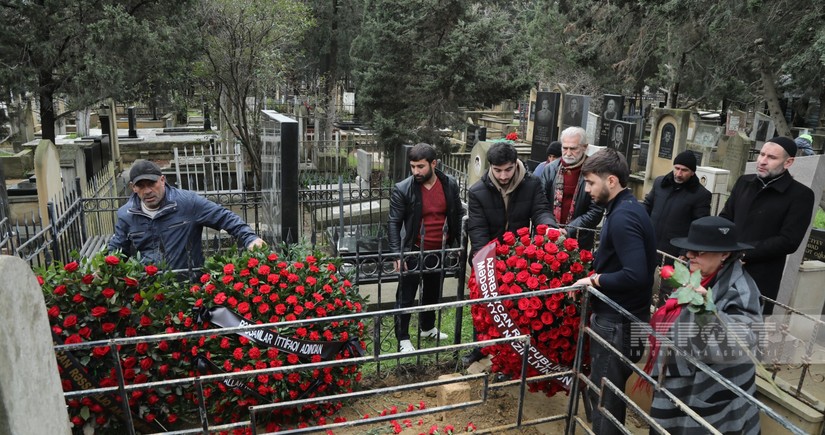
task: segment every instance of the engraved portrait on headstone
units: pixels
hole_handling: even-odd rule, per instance
[[[666,159],[673,159],[673,152],[675,136],[675,126],[671,123],[665,123],[662,129],[660,138],[659,143],[659,150],[658,157]]]
[[[626,122],[618,120],[611,120],[609,123],[609,139],[606,146],[617,150],[625,156],[628,162],[631,162],[632,154],[635,125],[635,123]]]
[[[589,98],[582,95],[567,94],[564,98],[565,100],[565,110],[563,114],[562,124],[566,127],[571,126],[578,126],[582,127],[586,126],[587,118],[584,114],[587,113],[589,106]]]
[[[560,94],[548,92],[537,92],[536,107],[540,108],[535,112],[535,119],[532,132],[532,136],[531,159],[538,161],[546,160],[546,150],[549,145],[555,138],[556,122],[557,118]]]
[[[621,120],[623,115],[624,96],[620,95],[606,94],[603,97],[601,121],[601,126],[599,134],[599,146],[608,146],[611,139],[610,133],[612,132],[609,127],[610,122],[613,120]]]

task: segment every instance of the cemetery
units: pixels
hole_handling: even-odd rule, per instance
[[[524,11],[453,5],[455,9],[385,0],[346,6],[243,0],[238,3],[199,0],[189,4],[141,4],[130,9],[108,4],[63,28],[60,5],[41,19],[75,51],[62,52],[55,38],[36,56],[0,57],[0,291],[0,434],[186,434],[333,433],[337,434],[592,433],[592,413],[605,411],[605,396],[616,396],[628,406],[626,424],[609,415],[622,433],[666,433],[653,409],[654,394],[663,394],[707,433],[724,433],[664,387],[665,374],[651,374],[644,364],[660,345],[757,410],[761,433],[825,434],[825,188],[825,97],[809,69],[740,72],[741,65],[696,70],[696,57],[723,50],[713,36],[667,35],[628,5],[534,4]],[[731,346],[746,353],[756,372],[754,394],[710,368],[711,361],[689,353],[604,294],[594,280],[604,220],[594,229],[595,247],[586,250],[563,228],[510,228],[470,259],[468,189],[492,172],[487,153],[501,140],[513,145],[529,174],[548,158],[548,146],[569,126],[586,131],[586,156],[613,148],[626,160],[630,173],[627,188],[639,202],[674,166],[674,158],[685,152],[696,158],[696,178],[711,193],[710,216],[720,214],[740,177],[759,173],[760,151],[775,136],[806,139],[812,154],[799,150],[788,172],[815,195],[803,242],[786,256],[776,299],[760,297],[775,310],[750,328],[759,341],[752,349],[733,338]],[[436,169],[457,182],[463,221],[453,245],[445,217],[440,249],[426,249],[423,222],[411,250],[392,250],[391,217],[399,200],[397,184],[413,175],[408,152],[420,141],[436,147]],[[613,308],[645,351],[638,363],[607,345],[632,374],[626,385],[592,383],[590,347],[604,342],[589,321],[597,303]],[[143,180],[165,180],[164,192],[190,192],[240,219],[240,225],[205,225],[195,212],[164,228],[157,217],[186,208],[183,198],[151,210],[133,170],[144,160],[160,169]],[[658,251],[651,314],[666,303],[659,294],[676,288],[665,271],[687,259]],[[619,9],[657,36],[614,34],[605,18]],[[661,70],[637,63],[642,43],[657,45],[663,54],[695,46],[675,58],[657,57]],[[777,49],[787,41],[743,42],[732,29],[746,25],[729,16],[724,24],[737,48]],[[412,350],[403,348],[395,327],[402,315],[412,315]],[[0,15],[10,23],[29,22],[31,12],[0,4]],[[414,306],[400,309],[401,281],[417,281]],[[535,60],[547,55],[523,50],[544,44],[566,58],[551,65]],[[733,331],[698,329],[692,339],[731,339]],[[27,31],[16,25],[1,40],[14,52],[27,44],[11,35]],[[425,281],[438,274],[436,303],[425,302]],[[172,248],[167,242],[194,229],[200,236]],[[724,15],[715,7],[689,12],[709,20]],[[152,250],[138,248],[141,236],[155,230]],[[807,17],[788,11],[803,24],[825,16],[818,8]],[[124,217],[145,216],[146,226],[129,228]],[[247,244],[240,234],[248,228],[264,245]],[[557,43],[540,28],[575,38]],[[673,11],[652,4],[650,13],[672,17]],[[435,312],[435,330],[424,332],[428,312]],[[738,70],[743,78],[722,83],[728,71]],[[814,59],[821,47],[798,43]],[[587,40],[587,56],[570,54]],[[696,24],[673,18],[680,31]],[[698,293],[703,305],[713,293]],[[591,285],[573,284],[589,276]]]

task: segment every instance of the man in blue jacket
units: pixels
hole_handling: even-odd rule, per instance
[[[593,267],[596,273],[577,281],[575,285],[589,285],[597,289],[614,302],[644,322],[649,321],[653,281],[656,262],[656,242],[653,226],[645,209],[627,188],[629,170],[625,157],[615,149],[607,148],[589,157],[582,168],[585,179],[586,189],[595,203],[605,208],[599,247],[596,252]],[[601,299],[592,296],[591,301],[592,312],[590,324],[593,331],[633,362],[638,362],[644,350],[644,339],[630,333],[631,321]],[[599,389],[604,378],[623,390],[632,370],[615,354],[595,340],[591,340],[591,380]],[[601,435],[622,433],[598,410],[599,392],[591,390],[587,396],[592,406],[593,432]],[[601,402],[606,410],[624,425],[626,408],[625,402],[605,388],[605,396]]]
[[[190,270],[201,267],[204,262],[201,239],[203,227],[226,231],[249,249],[265,244],[239,216],[217,204],[190,191],[177,189],[167,184],[165,177],[155,163],[145,160],[137,160],[130,169],[130,182],[133,194],[127,203],[118,209],[115,233],[108,245],[109,250],[120,250],[130,256],[139,252],[146,263],[165,264],[169,270]]]

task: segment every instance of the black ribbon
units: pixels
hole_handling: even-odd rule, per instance
[[[94,380],[89,374],[85,366],[70,353],[63,351],[55,351],[57,364],[63,369],[63,377],[69,380],[72,385],[73,390],[86,390],[99,388],[99,383]],[[125,424],[127,424],[127,420],[124,414],[124,408],[117,403],[110,395],[90,395],[85,397],[87,397],[100,406],[108,413],[112,415]],[[154,433],[160,431],[168,431],[163,427],[156,421],[150,424],[132,412],[132,422],[134,429],[142,433]],[[53,340],[56,345],[60,345],[64,344],[61,338],[52,331]]]
[[[324,362],[330,360],[348,350],[351,356],[363,356],[364,352],[358,340],[353,338],[347,341],[310,341],[297,339],[282,335],[276,331],[265,328],[256,328],[235,333],[254,342],[267,347],[272,347],[284,352],[297,355],[302,360],[309,361],[318,354]],[[226,307],[219,306],[210,308],[202,307],[195,308],[194,312],[197,322],[202,323],[208,322],[223,328],[241,327],[254,324]]]

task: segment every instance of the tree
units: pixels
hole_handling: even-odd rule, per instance
[[[158,67],[162,69],[172,65],[183,66],[187,51],[178,51],[180,31],[169,31],[170,27],[179,28],[178,20],[187,9],[190,1],[166,2],[158,0],[106,0],[102,1],[82,0],[41,0],[35,1],[9,0],[0,3],[0,21],[4,23],[0,38],[0,87],[19,95],[28,91],[37,94],[40,102],[42,138],[55,140],[55,99],[64,96],[76,107],[82,107],[108,97],[135,97],[140,83]],[[177,63],[164,61],[174,59]]]
[[[223,129],[228,130],[242,145],[250,161],[254,178],[261,185],[261,163],[260,114],[267,91],[273,89],[283,81],[289,58],[296,53],[300,35],[310,28],[311,22],[308,8],[300,2],[293,0],[201,0],[199,12],[203,45],[206,59],[202,67],[207,79],[214,82],[219,101],[220,116],[224,119]]]
[[[357,92],[359,116],[371,122],[388,146],[410,140],[421,140],[433,143],[441,142],[438,130],[444,127],[461,125],[461,107],[478,108],[520,96],[530,85],[525,73],[527,62],[522,36],[513,23],[514,11],[495,2],[472,2],[464,0],[437,1],[417,0],[402,2],[391,0],[369,0],[365,3],[362,30],[353,43],[352,60]]]

